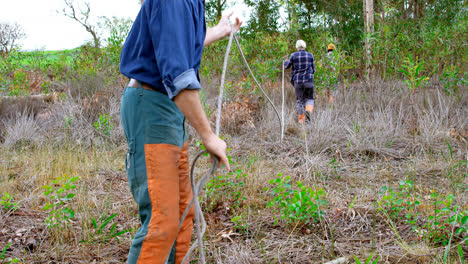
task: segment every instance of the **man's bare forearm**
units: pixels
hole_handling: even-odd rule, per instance
[[[202,106],[198,90],[183,90],[174,98],[174,102],[175,102],[177,106],[204,140],[209,137],[214,135]]]
[[[173,99],[179,109],[185,116],[194,128],[195,128],[202,138],[206,149],[211,153],[218,157],[221,165],[225,165],[228,170],[230,169],[228,160],[226,154],[226,143],[213,133],[201,103],[199,94],[197,90],[183,90]]]
[[[206,34],[204,44],[204,46],[206,46],[221,39],[225,36],[223,30],[222,32],[218,26],[215,26],[211,28],[208,28]]]

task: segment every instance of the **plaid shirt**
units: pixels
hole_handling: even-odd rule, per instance
[[[312,54],[304,50],[300,50],[290,55],[289,60],[285,61],[284,65],[286,69],[290,68],[292,66],[291,78],[291,82],[293,85],[299,83],[313,82],[313,75],[315,72],[315,67],[314,58]]]

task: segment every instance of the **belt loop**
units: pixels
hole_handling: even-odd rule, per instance
[[[140,96],[143,96],[143,89],[140,81],[136,80],[138,84],[139,92]]]

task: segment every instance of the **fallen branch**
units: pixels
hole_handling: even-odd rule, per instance
[[[336,259],[332,261],[325,263],[323,264],[340,264],[345,263],[348,259],[348,257],[341,257],[343,258]]]
[[[53,102],[58,100],[59,96],[59,94],[57,93],[51,93],[49,94],[39,94],[35,95],[17,96],[0,96],[0,100],[9,100],[11,101],[29,99],[35,99],[42,100],[45,102]]]

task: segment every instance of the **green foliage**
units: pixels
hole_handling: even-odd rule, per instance
[[[0,262],[2,263],[9,264],[14,263],[18,263],[19,261],[19,259],[17,258],[10,259],[6,259],[6,253],[11,244],[12,243],[7,243],[7,245],[5,246],[0,254]]]
[[[464,256],[462,247],[459,243],[459,245],[457,245],[457,250],[459,257],[460,263],[465,263],[464,260]]]
[[[49,216],[45,220],[45,222],[49,228],[57,227],[61,227],[67,225],[71,219],[75,217],[75,213],[69,206],[69,202],[75,197],[75,193],[72,192],[76,187],[75,183],[80,177],[73,177],[65,174],[61,177],[59,177],[53,181],[51,185],[46,185],[41,188],[45,189],[44,195],[47,197],[48,201],[43,208],[43,210],[48,212]]]
[[[410,55],[404,59],[404,63],[402,65],[402,69],[399,70],[404,74],[406,78],[405,82],[412,93],[414,93],[416,89],[417,89],[424,86],[424,82],[426,82],[429,78],[425,76],[422,75],[422,73],[424,62],[417,62],[417,58],[416,60],[413,59],[411,55]]]
[[[118,77],[120,74],[119,70],[120,58],[120,54],[125,40],[131,28],[133,21],[127,18],[121,18],[115,17],[109,18],[105,17],[101,17],[100,20],[99,25],[102,30],[108,34],[107,40],[107,44],[102,50],[101,56],[99,56],[98,61],[99,68],[106,73],[107,76],[113,76]]]
[[[6,211],[16,211],[18,208],[17,203],[12,201],[13,198],[9,193],[5,192],[4,191],[3,195],[0,200],[0,205],[1,205],[3,210]]]
[[[64,116],[63,123],[63,127],[66,129],[71,127],[73,121],[73,117],[67,116],[65,118]]]
[[[100,114],[99,116],[99,120],[93,124],[94,128],[98,131],[108,136],[110,136],[110,131],[112,130],[113,126],[112,122],[111,121],[111,116],[106,114]]]
[[[366,258],[365,262],[361,262],[361,260],[356,256],[354,256],[354,258],[356,262],[356,264],[363,264],[361,263],[370,264],[377,264],[378,262],[379,259],[380,261],[380,256],[375,260],[372,261],[373,256],[372,252],[367,259]]]
[[[249,0],[245,0],[245,4],[253,8],[251,17],[249,21],[247,30],[250,34],[254,35],[259,32],[266,32],[270,33],[275,32],[279,29],[280,7],[281,6],[279,2],[274,0],[261,0],[255,1]]]
[[[234,225],[234,229],[241,231],[248,231],[249,225],[250,225],[248,220],[247,217],[247,213],[239,213],[241,214],[237,214],[230,219],[230,220]]]
[[[420,205],[419,196],[416,195],[413,189],[413,184],[411,180],[403,181],[403,180],[399,182],[399,186],[397,190],[393,190],[393,188],[388,188],[387,186],[383,186],[380,193],[381,196],[377,202],[379,211],[382,211],[392,219],[396,220],[400,218],[404,212],[405,216],[404,221],[409,224],[414,225],[416,224],[417,216],[420,214],[417,211],[417,206]]]
[[[408,181],[400,181],[398,190],[393,190],[392,188],[382,187],[381,196],[377,202],[379,211],[383,213],[392,220],[397,221],[401,219],[407,224],[411,225],[413,231],[423,238],[427,240],[430,245],[437,245],[441,244],[445,246],[449,243],[453,229],[455,235],[467,235],[464,239],[468,238],[468,208],[463,208],[453,204],[453,195],[451,194],[444,196],[438,192],[432,191],[430,198],[433,209],[432,213],[427,216],[421,215],[417,208],[421,204],[419,195],[415,195],[412,182]],[[422,220],[423,224],[420,223]]]
[[[466,85],[466,80],[462,77],[460,76],[461,74],[456,66],[452,65],[453,66],[446,67],[443,72],[442,77],[441,75],[440,81],[443,85],[444,89],[444,92],[449,96],[454,96],[460,99],[461,95],[459,89],[464,85]]]
[[[229,201],[233,209],[238,209],[246,198],[242,196],[242,192],[246,175],[242,170],[236,170],[235,172],[231,171],[224,175],[215,175],[207,184],[205,189],[208,208],[212,208],[217,205],[218,202],[223,201]],[[231,162],[230,162],[231,166],[235,165]]]
[[[270,180],[269,183],[273,185],[273,187],[268,187],[264,189],[267,190],[272,194],[273,198],[268,202],[267,207],[273,208],[281,214],[281,219],[285,219],[289,223],[310,224],[317,221],[323,217],[323,213],[322,208],[327,205],[327,201],[325,200],[326,192],[320,188],[313,188],[305,186],[302,182],[297,181],[294,187],[290,182],[290,175],[282,179],[279,173],[278,178]],[[276,222],[277,223],[279,219],[277,217]]]
[[[453,205],[453,195],[451,194],[444,196],[438,192],[434,192],[430,195],[433,206],[433,214],[428,217],[428,221],[422,228],[422,234],[430,243],[436,245],[441,244],[445,246],[449,243],[453,226],[457,227],[454,234],[457,235],[465,234],[466,235],[465,239],[468,246],[468,208],[461,209],[459,205]]]
[[[116,222],[112,223],[112,220],[119,214],[115,213],[107,217],[106,218],[105,211],[97,222],[95,218],[92,218],[92,226],[93,228],[92,233],[89,234],[90,238],[89,240],[84,240],[79,242],[96,243],[104,243],[108,241],[114,237],[118,241],[120,236],[131,231],[128,229],[118,231]]]
[[[28,95],[29,93],[29,83],[28,74],[25,70],[20,69],[16,71],[15,70],[13,77],[11,86],[9,94],[11,96]]]

